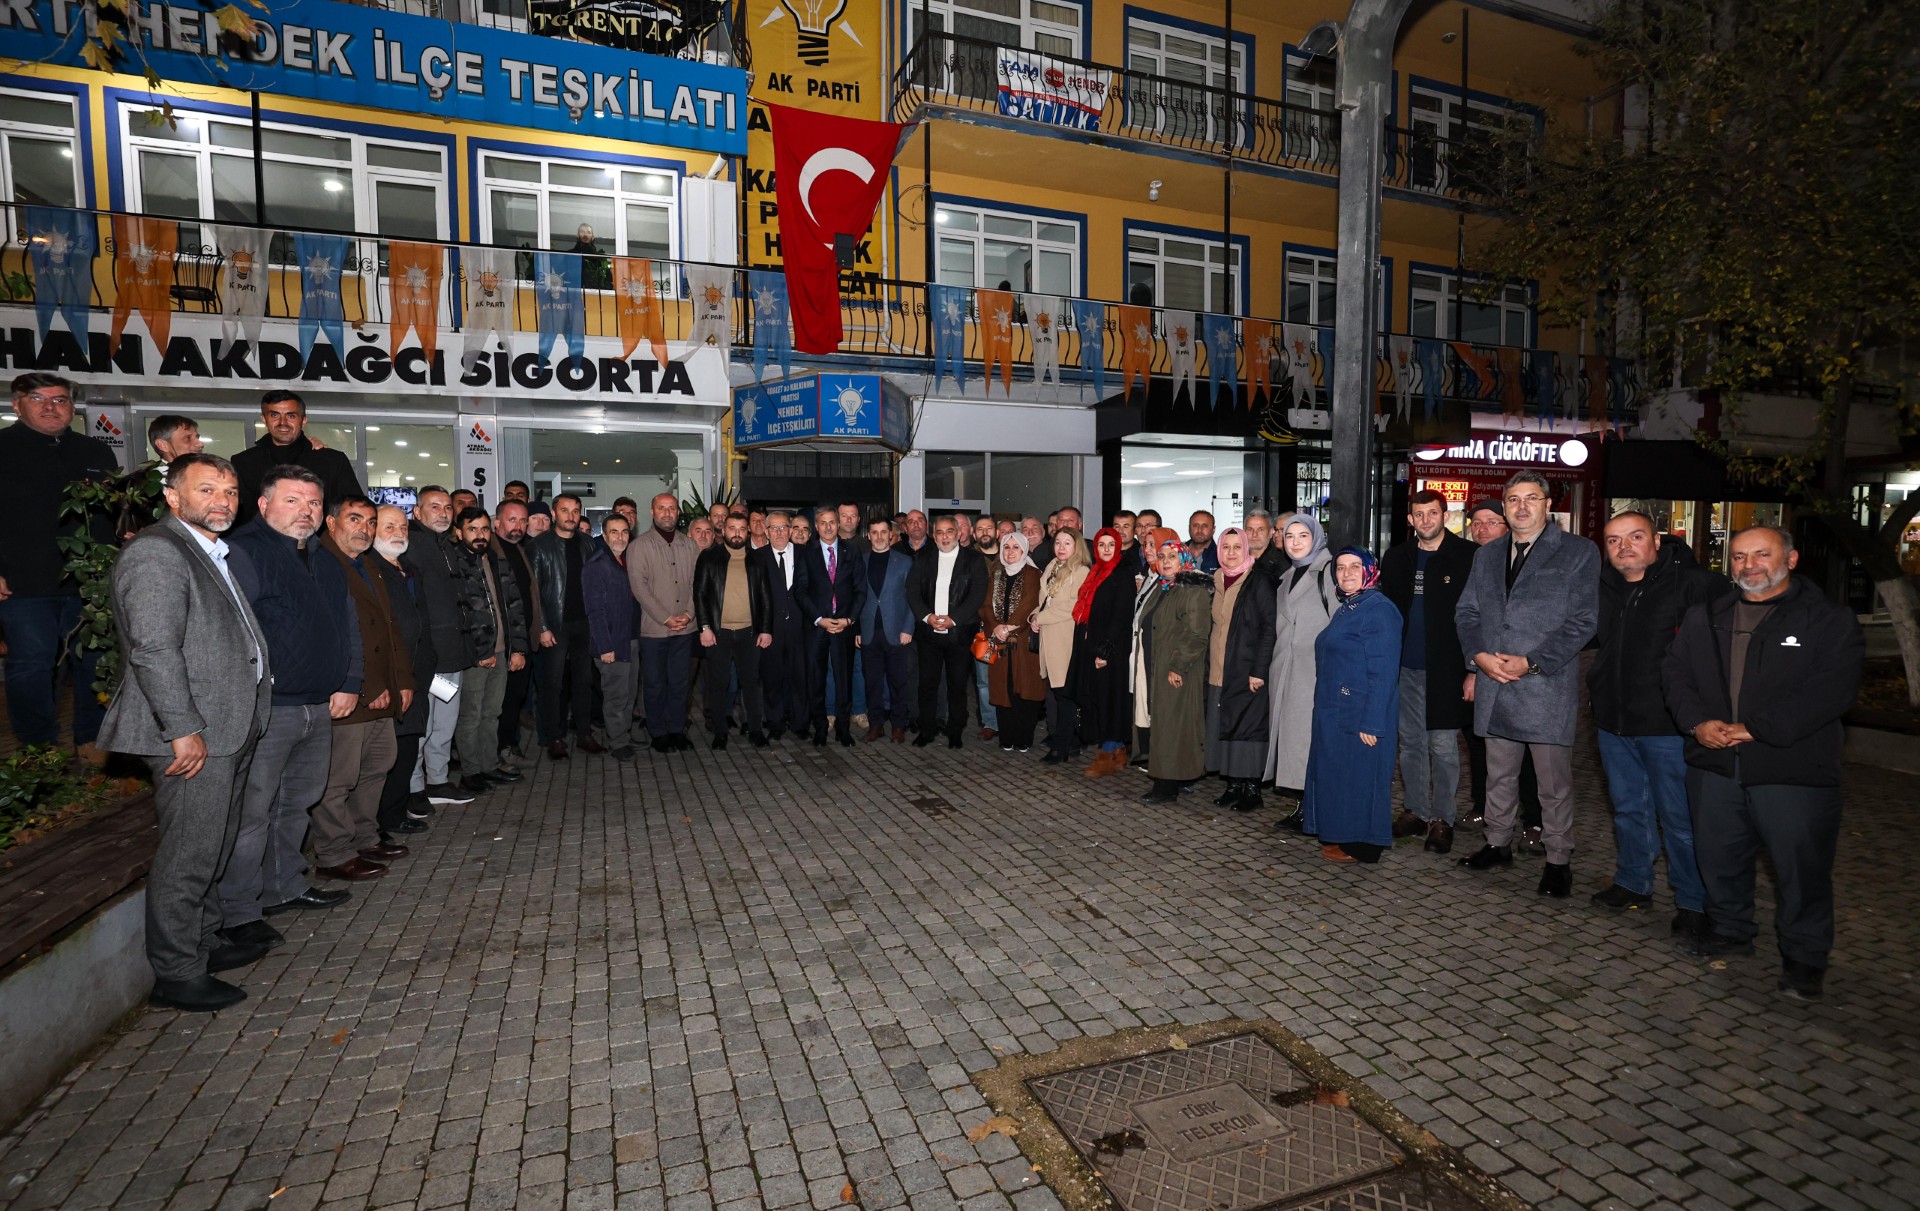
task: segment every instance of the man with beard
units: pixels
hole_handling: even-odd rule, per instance
[[[1852,609],[1829,602],[1815,585],[1791,575],[1799,560],[1788,533],[1764,525],[1738,532],[1728,546],[1737,593],[1691,608],[1669,648],[1664,665],[1668,705],[1687,739],[1686,752],[1694,843],[1711,929],[1682,939],[1689,952],[1705,958],[1754,953],[1754,860],[1763,851],[1775,873],[1777,942],[1784,963],[1778,988],[1801,1000],[1819,999],[1834,935],[1832,873],[1840,825],[1842,723],[1859,690],[1864,650],[1863,635]]]
[[[151,771],[158,836],[146,883],[145,950],[156,979],[149,1003],[185,1011],[211,1011],[240,1002],[245,993],[212,973],[252,963],[267,953],[277,932],[260,920],[257,928],[225,936],[218,888],[241,817],[247,769],[258,737],[270,721],[273,685],[264,635],[228,564],[229,549],[223,538],[238,510],[238,478],[229,462],[214,456],[187,453],[170,461],[164,492],[171,516],[141,531],[119,554],[112,573],[113,605],[124,659],[123,676],[101,727],[100,742],[110,750],[141,755]]]
[[[907,511],[905,520],[906,534],[906,549],[908,554],[916,557],[927,548],[931,530],[928,516],[923,510],[916,509]]]
[[[607,750],[592,735],[592,704],[596,675],[582,576],[591,541],[583,524],[581,500],[571,493],[561,493],[552,500],[552,530],[529,541],[533,566],[538,585],[544,631],[538,635],[536,673],[538,706],[538,738],[552,760],[566,759],[569,718],[579,751],[597,755]]]
[[[416,688],[410,704],[395,722],[396,754],[383,785],[377,819],[378,834],[383,844],[400,835],[423,832],[433,811],[424,792],[413,792],[411,782],[429,715],[430,687],[437,661],[427,620],[419,601],[420,584],[403,559],[411,542],[406,514],[396,506],[386,505],[378,508],[373,545],[378,560],[375,565],[389,593],[391,608],[402,637]]]
[[[769,744],[764,731],[761,654],[772,645],[770,588],[764,561],[748,559],[748,519],[740,513],[727,517],[722,541],[700,555],[695,565],[693,598],[700,645],[705,649],[705,695],[706,719],[713,749],[725,749],[729,727],[727,710],[728,690],[736,670],[744,703],[750,742],[757,748]]]
[[[451,528],[453,517],[450,494],[442,487],[431,485],[419,489],[408,534],[410,540],[403,559],[435,654],[434,675],[427,685],[427,721],[410,781],[410,791],[425,796],[430,806],[470,803],[474,795],[451,782],[449,774],[454,736],[459,718],[462,675],[469,664],[465,613],[466,575]]]
[[[693,597],[694,567],[700,552],[691,538],[678,534],[680,505],[672,493],[658,493],[650,502],[651,526],[632,541],[626,557],[630,588],[641,609],[640,648],[647,725],[655,752],[690,751],[692,744],[685,734],[691,679],[691,660],[695,621]]]
[[[323,509],[330,501],[350,495],[364,495],[349,457],[340,451],[321,447],[304,434],[307,417],[303,398],[293,391],[281,389],[266,392],[261,401],[261,422],[266,431],[252,446],[238,452],[232,460],[240,480],[241,512],[236,525],[245,525],[255,517],[257,499],[271,468],[294,466],[313,473],[322,485]]]
[[[528,510],[525,502],[511,499],[503,501],[495,510],[493,526],[494,553],[500,562],[512,575],[527,613],[531,652],[529,660],[520,668],[510,672],[506,680],[498,733],[502,769],[511,769],[522,745],[521,715],[529,704],[531,688],[542,650],[552,647],[556,641],[546,622],[543,597],[527,537]]]
[[[494,554],[490,519],[484,511],[474,506],[457,515],[455,529],[463,559],[467,652],[473,663],[462,674],[461,708],[455,737],[463,765],[462,787],[472,793],[482,793],[493,785],[521,780],[519,772],[501,769],[497,759],[498,718],[508,675],[525,666],[528,647],[525,608],[514,579]]]

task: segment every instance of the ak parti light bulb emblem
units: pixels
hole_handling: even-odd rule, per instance
[[[772,10],[763,26],[779,18],[783,11],[794,19],[798,28],[797,53],[802,62],[815,68],[828,63],[830,30],[846,11],[847,0],[780,0],[780,6]],[[853,37],[853,31],[843,24],[842,29]]]

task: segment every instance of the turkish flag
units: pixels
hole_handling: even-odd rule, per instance
[[[767,104],[775,155],[776,192],[782,251],[791,306],[794,349],[820,355],[837,351],[842,332],[835,239],[843,234],[857,240],[868,232],[894,157],[909,125],[832,116],[775,104]]]

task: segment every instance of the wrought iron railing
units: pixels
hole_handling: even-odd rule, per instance
[[[1461,401],[1532,424],[1569,416],[1624,424],[1636,414],[1639,388],[1631,361],[1405,334],[1380,335],[1375,379],[1381,413],[1430,410],[1442,401]],[[107,338],[102,316],[131,294],[122,281],[134,273],[134,250],[117,246],[115,213],[8,205],[0,208],[10,239],[0,257],[0,354],[17,370],[33,349],[74,325],[66,303],[84,309],[91,337]],[[928,283],[843,275],[840,304],[844,335],[835,354],[799,362],[931,372],[950,351],[935,334],[932,290]],[[343,325],[371,341],[393,322],[394,244],[424,244],[438,250],[439,278],[430,284],[442,349],[465,325],[469,293],[477,287],[467,270],[489,246],[446,241],[398,241],[363,233],[325,232],[348,247],[338,281]],[[753,273],[771,272],[652,258],[664,340],[701,341],[710,335],[739,361],[753,361],[755,341],[770,330],[753,319]],[[1231,362],[1217,377],[1248,385],[1264,379],[1280,402],[1306,408],[1327,406],[1332,328],[1236,315],[1227,317]],[[212,222],[122,215],[166,223],[175,233],[157,291],[174,315],[226,316],[229,256]],[[1123,328],[1141,317],[1129,304],[1055,297],[1061,394],[1097,402],[1076,316],[1099,315],[1106,394],[1117,393],[1129,357]],[[228,231],[253,234],[268,261],[257,277],[265,320],[297,320],[305,294],[301,270],[290,258],[299,233],[228,223]],[[1211,358],[1202,309],[1146,308],[1147,366],[1159,381],[1174,373],[1173,317],[1198,317],[1191,356],[1196,394],[1207,388]],[[582,255],[580,304],[586,336],[619,337],[621,303],[610,287],[613,256]],[[540,331],[533,276],[537,249],[507,249],[512,255],[512,327],[523,334]],[[1011,359],[1018,382],[1034,381],[1035,309],[1017,294],[1011,333]],[[970,380],[981,377],[987,339],[969,291],[959,354]],[[726,318],[718,334],[700,325],[694,283],[714,275],[726,285]],[[42,278],[53,234],[64,241],[72,272]]]
[[[989,41],[936,31],[923,34],[908,51],[893,78],[893,112],[901,121],[932,107],[992,114],[1037,125],[1078,129],[1089,137],[1124,139],[1213,154],[1281,168],[1332,175],[1339,172],[1341,113],[1136,70],[1006,47]],[[1455,199],[1472,199],[1490,193],[1488,176],[1497,163],[1482,141],[1453,139],[1426,128],[1387,127],[1382,145],[1383,183],[1388,187]]]

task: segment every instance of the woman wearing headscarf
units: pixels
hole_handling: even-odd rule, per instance
[[[1135,586],[1130,575],[1121,570],[1125,564],[1118,530],[1106,527],[1097,532],[1093,545],[1094,563],[1080,589],[1073,607],[1075,638],[1066,695],[1079,706],[1082,737],[1099,748],[1085,775],[1097,778],[1126,768],[1132,718],[1132,694],[1128,665]]]
[[[1400,643],[1403,624],[1399,611],[1376,587],[1380,576],[1376,559],[1367,551],[1349,546],[1333,560],[1339,603],[1315,642],[1316,674],[1311,743],[1303,802],[1305,830],[1323,841],[1322,858],[1337,862],[1375,862],[1392,843],[1391,788],[1396,756]]]
[[[1038,638],[1041,669],[1047,688],[1046,697],[1049,726],[1049,752],[1042,763],[1056,766],[1077,755],[1081,745],[1079,706],[1067,691],[1071,667],[1076,623],[1073,616],[1081,588],[1089,576],[1092,562],[1086,542],[1078,530],[1062,529],[1052,539],[1053,558],[1042,575],[1041,602],[1031,621]]]
[[[1205,697],[1209,639],[1212,623],[1213,577],[1199,571],[1195,556],[1176,535],[1158,546],[1160,602],[1150,614],[1149,673],[1147,681],[1154,735],[1148,769],[1154,783],[1141,800],[1151,803],[1172,802],[1188,784],[1206,773],[1206,718]]]
[[[1028,556],[1027,540],[1018,531],[1002,538],[987,594],[980,608],[981,625],[999,654],[988,672],[990,699],[998,712],[1001,750],[1028,752],[1047,685],[1040,671],[1040,657],[1029,641],[1031,634],[1029,619],[1040,602],[1040,573]]]
[[[1301,818],[1297,803],[1305,784],[1311,734],[1316,665],[1314,643],[1339,603],[1321,523],[1309,514],[1295,514],[1284,524],[1279,541],[1291,566],[1282,571],[1275,598],[1275,633],[1267,691],[1272,709],[1265,775],[1281,796],[1292,799],[1294,810],[1280,825],[1299,829]]]
[[[1226,781],[1225,790],[1214,802],[1237,811],[1253,811],[1262,805],[1260,786],[1265,771],[1271,715],[1267,687],[1274,645],[1274,606],[1269,583],[1253,572],[1254,558],[1247,534],[1236,526],[1221,532],[1216,540],[1221,566],[1214,574],[1206,708],[1207,766]]]
[[[1151,619],[1164,597],[1158,552],[1168,543],[1181,544],[1181,537],[1170,528],[1157,527],[1141,533],[1143,575],[1135,591],[1131,625],[1131,642],[1128,657],[1128,675],[1132,705],[1132,725],[1134,763],[1143,766],[1149,764],[1152,731],[1151,704],[1152,627]]]

